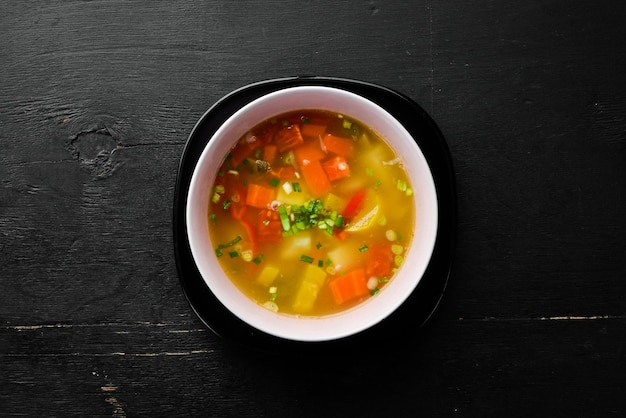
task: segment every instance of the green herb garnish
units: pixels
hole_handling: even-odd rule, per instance
[[[219,244],[215,251],[217,257],[221,257],[223,254],[221,250],[222,249],[228,248],[234,245],[243,239],[239,235],[232,240],[224,244]]]
[[[310,264],[314,261],[314,258],[311,257],[306,255],[302,255],[299,260]]]
[[[285,231],[289,231],[291,228],[289,217],[287,213],[286,207],[284,205],[280,205],[278,208],[279,215],[284,232]]]

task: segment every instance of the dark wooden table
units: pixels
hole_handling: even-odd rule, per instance
[[[104,1],[36,1],[0,2],[0,416],[216,416],[220,417],[471,416],[624,416],[626,412],[626,81],[626,8],[621,1],[450,1],[185,1]],[[233,346],[207,330],[191,309],[180,286],[173,249],[172,210],[178,165],[187,137],[199,117],[222,96],[250,82],[302,74],[351,78],[381,84],[406,94],[430,113],[447,138],[457,182],[458,210],[456,258],[442,305],[427,327],[411,329],[401,342],[381,352],[364,351],[332,359],[273,355]]]

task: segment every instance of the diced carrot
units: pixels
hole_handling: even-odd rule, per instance
[[[341,275],[329,282],[329,288],[336,304],[340,305],[349,300],[368,294],[369,290],[367,286],[367,278],[364,269],[360,268]]]
[[[322,150],[321,145],[319,140],[308,140],[293,150],[296,162],[299,164],[303,164],[307,161],[317,161],[322,159],[326,157],[326,153]]]
[[[280,180],[284,180],[291,179],[295,177],[295,168],[292,166],[281,166],[283,167],[273,168],[272,170],[272,174],[279,178]]]
[[[249,239],[251,249],[253,253],[253,254],[257,254],[257,242],[256,244],[257,239],[255,231],[253,227],[249,222],[244,220],[240,220],[240,223],[243,225],[247,235]]]
[[[291,125],[278,131],[275,136],[274,140],[279,152],[283,152],[291,149],[297,146],[302,144],[304,140],[297,125]]]
[[[274,164],[277,152],[277,146],[275,145],[267,145],[263,150],[263,155],[262,153],[263,160],[269,162],[270,166]]]
[[[258,241],[263,242],[279,242],[281,239],[283,230],[278,212],[270,210],[260,210],[258,219],[257,228]]]
[[[315,161],[311,161],[307,164],[302,164],[300,167],[303,177],[313,197],[322,197],[331,190],[331,184],[320,162],[316,160]]]
[[[248,185],[246,197],[246,204],[255,207],[259,208],[264,209],[268,208],[271,203],[276,199],[276,191],[274,187],[266,186],[252,183]]]
[[[370,247],[368,250],[368,255],[365,269],[368,276],[385,277],[391,277],[392,271],[394,265],[393,261],[394,257],[390,245],[384,244],[378,244]]]
[[[328,177],[331,182],[350,176],[350,168],[346,160],[343,156],[338,156],[335,157],[323,162],[322,166]]]
[[[243,160],[252,155],[255,150],[259,148],[262,144],[261,142],[256,140],[249,142],[242,140],[231,150],[230,155],[230,162],[233,168],[234,168],[243,162]]]
[[[318,139],[322,135],[325,133],[327,127],[326,125],[314,124],[309,123],[307,124],[303,124],[301,130],[302,136],[312,138]]]
[[[232,195],[231,198],[231,203],[229,207],[230,214],[233,219],[237,220],[241,220],[245,216],[247,207],[245,191],[242,187],[238,187]]]
[[[355,147],[354,145],[354,141],[348,138],[339,137],[331,134],[326,134],[322,139],[327,151],[342,156],[349,158],[353,156]]]

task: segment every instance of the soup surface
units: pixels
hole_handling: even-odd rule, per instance
[[[336,113],[306,110],[284,114],[260,123],[240,138],[222,163],[212,189],[209,207],[209,233],[222,268],[239,289],[257,303],[273,311],[295,315],[319,316],[340,312],[376,295],[394,276],[412,239],[415,209],[412,187],[397,155],[378,135],[361,122]]]

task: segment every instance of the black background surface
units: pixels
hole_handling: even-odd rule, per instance
[[[192,416],[283,417],[404,416],[623,416],[626,412],[626,266],[626,223],[624,219],[626,175],[626,7],[619,1],[311,1],[146,1],[2,1],[0,10],[0,416]],[[315,75],[355,79],[386,86],[411,98],[430,114],[447,140],[456,179],[458,217],[455,260],[441,305],[427,327],[408,329],[402,339],[378,351],[368,346],[341,353],[272,354],[233,346],[211,332],[193,312],[180,285],[174,256],[173,211],[178,167],[189,133],[204,112],[229,92],[257,81],[296,75]]]

